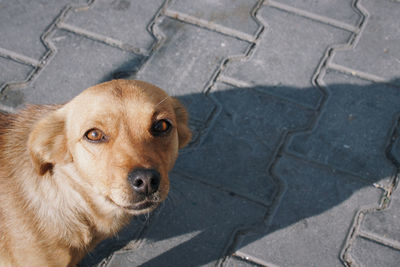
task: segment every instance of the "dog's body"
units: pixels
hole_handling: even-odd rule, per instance
[[[184,147],[190,139],[190,132],[187,127],[187,116],[184,109],[177,100],[169,97],[160,89],[144,82],[116,80],[89,88],[69,103],[58,106],[32,106],[16,114],[0,114],[0,266],[75,266],[89,250],[102,240],[116,233],[132,216],[150,211],[166,198],[169,189],[168,174],[176,160],[178,148]]]

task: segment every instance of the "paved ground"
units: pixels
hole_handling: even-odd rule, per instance
[[[67,101],[87,87],[114,78],[138,78],[154,83],[181,99],[190,111],[194,139],[189,147],[183,151],[171,176],[172,186],[170,197],[162,207],[150,216],[138,218],[114,239],[105,241],[82,262],[82,266],[341,266],[400,266],[400,189],[396,189],[400,161],[400,0],[287,0],[271,1],[241,0],[168,1],[162,0],[98,0],[86,2],[82,0],[22,0],[18,1],[0,0],[0,67],[1,109],[13,111],[28,103],[59,103]]]

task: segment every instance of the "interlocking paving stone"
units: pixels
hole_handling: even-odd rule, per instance
[[[118,0],[114,1],[102,0],[97,0],[87,9],[78,8],[75,12],[71,12],[65,22],[76,27],[117,40],[130,45],[138,49],[147,50],[151,47],[156,40],[150,33],[147,28],[164,1],[162,0],[147,0],[145,4],[139,1]]]
[[[202,144],[189,151],[179,158],[177,165],[180,170],[192,176],[217,186],[222,187],[255,200],[269,204],[271,200],[275,186],[267,174],[267,167],[285,131],[306,125],[314,113],[306,109],[301,109],[290,103],[282,101],[264,93],[269,89],[264,87],[240,89],[219,83],[211,93],[222,105],[223,109],[221,114],[217,119],[214,126]]]
[[[329,46],[336,44],[347,43],[350,33],[324,24],[320,24],[308,19],[284,12],[270,7],[264,6],[259,11],[257,16],[266,26],[259,43],[256,47],[254,53],[250,59],[245,61],[237,61],[229,63],[223,75],[254,85],[260,84],[269,86],[269,92],[276,95],[287,98],[294,102],[312,107],[318,106],[321,96],[321,92],[317,89],[312,87],[312,78],[315,73],[320,62]],[[302,25],[301,30],[293,25]],[[292,91],[287,89],[292,87]]]
[[[399,44],[400,36],[400,19],[387,19],[390,18],[397,18],[400,7],[400,2],[387,0],[376,1],[368,0],[364,0],[360,2],[368,11],[370,15],[365,29],[358,43],[354,49],[336,53],[333,59],[334,63],[360,71],[379,76],[400,86],[400,80],[395,80],[399,78],[400,60],[400,48]]]
[[[217,24],[252,35],[256,33],[259,27],[255,20],[250,16],[251,12],[258,1],[256,0],[217,0],[219,1],[211,0],[201,1],[179,0],[175,0],[167,9],[188,15],[207,21],[212,24]]]
[[[57,48],[57,51],[47,64],[45,68],[41,70],[37,78],[25,88],[19,90],[23,95],[20,105],[24,102],[39,104],[56,103],[62,103],[71,99],[89,86],[112,79],[114,75],[124,71],[131,71],[136,68],[142,59],[142,57],[135,54],[126,52],[116,48],[65,31],[59,30],[52,36],[51,40]]]
[[[358,237],[352,247],[350,252],[352,257],[359,266],[366,267],[375,267],[379,266],[390,267],[398,267],[400,260],[400,251],[391,248],[367,239],[361,238],[363,237]]]
[[[47,28],[52,24],[54,19],[67,4],[79,4],[85,1],[80,0],[71,0],[49,1],[45,0],[31,1],[15,1],[1,0],[0,3],[0,47],[39,60],[46,52],[48,50],[42,42],[40,38]]]
[[[354,177],[314,164],[288,156],[284,155],[275,168],[276,175],[283,180],[287,187],[269,229],[265,233],[249,234],[244,238],[237,252],[270,266],[337,266],[341,265],[339,257],[340,251],[356,212],[364,205],[378,205],[381,194],[380,190]]]
[[[301,133],[293,137],[289,150],[307,158],[342,169],[352,172],[372,181],[390,178],[394,171],[394,167],[385,156],[385,151],[389,132],[392,126],[395,114],[399,112],[400,91],[396,88],[363,80],[333,71],[329,71],[324,79],[331,94],[325,105],[324,110],[317,124],[311,133]]]
[[[301,1],[293,0],[278,0],[277,2],[283,3],[300,9],[312,12],[316,14],[341,21],[349,24],[356,25],[360,19],[360,15],[352,8],[352,4],[354,1],[349,0],[345,1],[339,0],[320,0],[316,1],[312,0]]]
[[[372,212],[366,214],[363,220],[360,228],[364,231],[373,233],[388,241],[388,242],[395,241],[400,244],[400,208],[400,192],[398,189],[392,194],[389,207],[383,210],[379,210]]]
[[[28,65],[22,64],[18,62],[8,59],[1,57],[0,58],[0,89],[5,84],[10,82],[14,82],[23,81],[27,78],[32,71],[33,67]]]
[[[115,253],[107,266],[209,266],[213,266],[223,254],[226,245],[230,239],[233,232],[237,227],[250,224],[255,221],[261,221],[265,212],[265,208],[249,201],[239,198],[205,185],[183,178],[177,174],[173,174],[171,180],[171,190],[170,199],[166,203],[155,220],[151,223],[142,243],[138,248],[131,251],[123,251]]]
[[[223,60],[231,55],[243,54],[250,43],[242,41],[191,25],[167,18],[164,18],[157,26],[157,30],[161,32],[165,37],[163,44],[149,59],[139,72],[134,77],[134,78],[148,81],[164,89],[171,95],[178,96],[182,96],[182,100],[189,110],[191,117],[203,123],[208,120],[212,111],[215,107],[215,104],[205,96],[200,94],[204,90],[214,73],[220,66]]]

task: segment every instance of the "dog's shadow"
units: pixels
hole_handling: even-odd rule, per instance
[[[382,191],[371,186],[375,183],[389,184],[395,172],[397,141],[390,139],[397,126],[400,98],[400,91],[394,86],[385,84],[361,82],[356,84],[347,83],[330,85],[325,88],[297,88],[285,86],[261,86],[249,88],[238,88],[218,83],[208,95],[200,94],[185,95],[178,97],[189,109],[194,137],[192,143],[183,150],[170,177],[171,181],[171,192],[166,202],[154,214],[137,218],[116,237],[103,242],[81,262],[80,266],[94,266],[111,257],[114,264],[124,266],[198,266],[221,261],[229,254],[258,240],[265,239],[296,224],[313,224],[308,220],[318,215],[330,217],[343,216],[350,223],[360,206],[345,201],[352,198],[364,205],[378,205]],[[329,231],[319,224],[319,231]],[[347,234],[338,237],[343,242]],[[397,80],[391,84],[399,84]]]

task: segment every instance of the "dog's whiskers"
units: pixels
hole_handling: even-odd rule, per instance
[[[157,104],[155,105],[156,107],[163,103],[164,102],[171,97],[169,96],[166,97]]]

